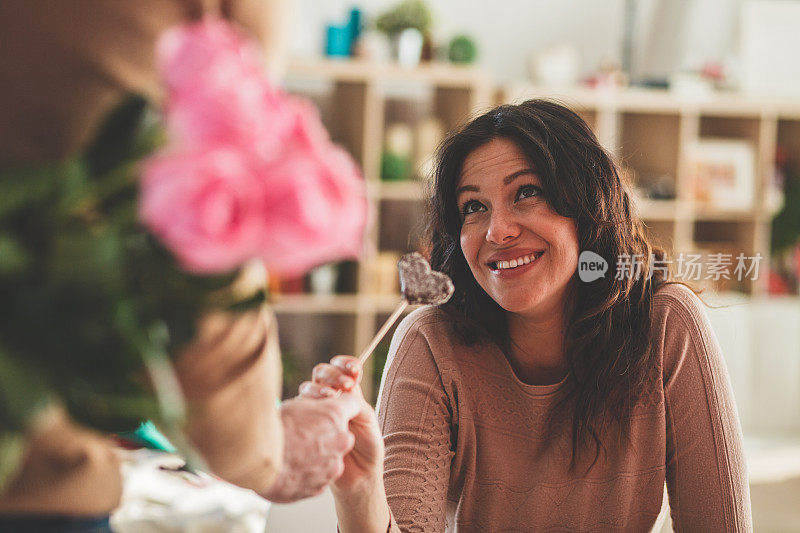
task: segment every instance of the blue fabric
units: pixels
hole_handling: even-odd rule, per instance
[[[0,516],[0,533],[113,533],[108,516],[90,518],[34,516]]]

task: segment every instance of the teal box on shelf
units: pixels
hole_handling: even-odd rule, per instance
[[[339,57],[350,57],[351,41],[351,31],[349,25],[343,26],[328,25],[327,30],[327,36],[326,53],[328,56]]]
[[[350,11],[348,22],[342,26],[332,25],[327,25],[326,55],[333,57],[349,57],[353,51],[354,45],[361,33],[363,25],[361,11],[355,8]]]

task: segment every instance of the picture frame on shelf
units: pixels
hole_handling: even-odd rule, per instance
[[[719,210],[746,211],[753,209],[755,204],[755,150],[750,142],[730,139],[700,139],[689,144],[686,148],[690,182],[694,201],[699,205]]]

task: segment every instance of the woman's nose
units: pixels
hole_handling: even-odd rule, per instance
[[[505,210],[494,210],[491,215],[490,223],[486,236],[486,240],[491,243],[500,245],[508,242],[520,235],[520,227],[512,213]]]

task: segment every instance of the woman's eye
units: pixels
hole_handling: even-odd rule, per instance
[[[542,190],[538,187],[533,185],[523,185],[518,189],[516,200],[527,198],[534,197],[541,195]]]
[[[484,210],[483,206],[480,202],[473,200],[464,203],[461,209],[462,215],[466,215]]]

